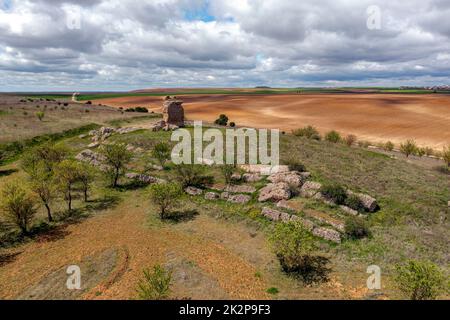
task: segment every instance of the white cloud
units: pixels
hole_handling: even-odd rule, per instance
[[[280,86],[329,85],[333,83],[354,85],[423,84],[450,82],[450,40],[450,3],[440,0],[410,0],[407,7],[403,1],[383,0],[324,0],[320,1],[266,0],[210,0],[209,12],[201,12],[205,7],[205,0],[148,0],[142,1],[120,0],[13,0],[8,8],[0,9],[0,71],[2,75],[2,90],[65,89],[93,90],[172,86],[244,86],[267,85]],[[378,5],[382,13],[382,30],[368,30],[366,26],[367,15],[366,10],[369,5]],[[68,28],[67,21],[77,7],[81,15],[80,29]],[[216,19],[194,20],[187,14],[194,9]]]

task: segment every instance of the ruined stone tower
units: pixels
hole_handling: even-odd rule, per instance
[[[183,127],[185,119],[184,114],[183,101],[179,100],[175,97],[169,98],[164,101],[163,108],[163,120],[167,126],[172,126]]]

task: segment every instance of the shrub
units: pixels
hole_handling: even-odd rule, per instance
[[[355,195],[349,195],[345,200],[345,205],[356,211],[360,212],[364,212],[365,210],[365,208],[359,197]]]
[[[350,147],[354,144],[356,143],[357,139],[358,138],[354,135],[350,134],[351,135],[347,135],[344,139],[345,144]]]
[[[426,155],[426,151],[425,148],[418,148],[416,154],[420,157],[422,157]]]
[[[216,119],[215,124],[223,126],[226,126],[228,123],[229,119],[225,114],[221,114],[217,120]]]
[[[182,164],[175,166],[175,173],[183,188],[191,186],[199,187],[203,187],[212,181],[207,181],[206,177],[203,174],[205,170],[205,167],[201,165],[191,164]]]
[[[150,191],[150,198],[155,204],[159,206],[160,210],[159,214],[161,219],[167,219],[167,211],[175,205],[180,197],[181,197],[183,193],[182,189],[179,184],[175,183],[163,183],[161,184],[155,184],[151,186]]]
[[[325,135],[325,140],[332,143],[339,143],[342,139],[340,134],[336,131],[333,130],[329,132]]]
[[[403,264],[396,266],[395,282],[402,293],[411,300],[435,300],[441,292],[444,286],[446,281],[442,271],[433,263],[426,261],[417,261],[411,260]]]
[[[347,237],[347,238],[357,240],[357,239],[361,239],[367,237],[369,237],[371,233],[370,232],[369,228],[365,219],[360,217],[350,217],[346,220],[345,227],[345,233]]]
[[[235,126],[236,128],[236,123],[234,122],[230,122],[230,127],[234,128]]]
[[[170,288],[172,280],[172,273],[160,265],[155,265],[152,271],[148,269],[143,269],[144,278],[139,281],[137,291],[139,299],[144,300],[162,300],[167,298],[170,294]]]
[[[88,105],[92,105],[92,101],[87,101],[86,104]]]
[[[393,151],[395,146],[391,141],[389,141],[385,143],[383,147],[384,150],[387,151]]]
[[[442,154],[442,156],[448,167],[450,168],[450,144],[448,147],[444,147]]]
[[[401,144],[400,146],[400,150],[407,158],[411,155],[413,155],[417,153],[417,146],[414,140],[407,140],[406,142]]]
[[[366,141],[359,141],[358,144],[359,147],[364,148],[368,148],[370,146],[370,142]]]
[[[224,177],[226,184],[230,184],[232,181],[232,177],[235,171],[235,167],[232,165],[226,165],[228,164],[220,166],[221,171]]]
[[[312,126],[308,126],[303,128],[295,130],[291,133],[296,136],[303,137],[310,139],[317,140],[321,140],[321,137],[317,129]]]
[[[434,155],[434,151],[433,149],[429,147],[425,147],[425,155],[429,157]]]
[[[320,191],[323,195],[323,196],[329,200],[331,200],[337,204],[340,205],[345,204],[345,202],[347,198],[347,194],[345,189],[341,186],[337,184],[326,184],[328,185],[323,185]]]
[[[44,117],[45,117],[45,113],[43,112],[37,112],[36,115],[38,117],[39,121],[43,121]]]
[[[167,143],[161,142],[157,144],[153,147],[152,153],[152,157],[158,160],[158,161],[163,168],[167,160],[169,160],[171,155],[171,151],[170,147]]]
[[[107,169],[106,172],[110,179],[112,188],[116,188],[118,185],[119,178],[124,175],[127,164],[132,160],[133,154],[127,150],[127,146],[124,144],[115,143],[113,144],[104,145],[103,149],[100,151],[104,158],[104,163]]]
[[[70,105],[67,103],[62,104],[66,107]]]
[[[313,235],[299,222],[290,222],[288,223],[280,223],[276,225],[274,230],[269,239],[280,262],[280,264],[284,272],[301,278],[304,282],[309,283],[327,280],[327,274],[330,270],[325,267],[328,262],[326,258],[315,256],[316,247]]]
[[[27,234],[31,223],[36,213],[35,203],[35,199],[30,195],[29,191],[22,187],[23,183],[19,181],[14,181],[6,184],[1,193],[0,208],[6,220],[16,225],[20,230],[22,234]]]
[[[133,110],[135,110],[135,112],[142,113],[147,113],[149,112],[147,108],[143,107],[137,107]]]
[[[271,295],[277,295],[279,292],[278,288],[272,287],[268,289],[267,290],[266,292]]]
[[[283,163],[288,166],[290,171],[306,172],[306,166],[302,163],[292,157],[290,158],[289,158]]]

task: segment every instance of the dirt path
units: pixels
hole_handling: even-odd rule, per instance
[[[240,125],[264,128],[278,128],[287,131],[308,125],[314,125],[323,133],[332,130],[337,130],[344,134],[355,134],[360,139],[375,142],[385,142],[390,140],[397,144],[401,143],[408,139],[416,139],[420,145],[433,147],[441,150],[444,145],[450,143],[450,130],[448,129],[450,121],[450,95],[363,94],[322,94],[318,95],[188,95],[179,97],[185,101],[186,116],[189,120],[215,121],[220,113],[226,113],[230,119]],[[117,107],[126,107],[145,106],[154,111],[159,111],[162,104],[162,97],[145,96],[143,97],[128,97],[98,100],[99,103]]]
[[[143,268],[152,266],[157,263],[165,264],[174,259],[190,262],[196,269],[196,274],[201,274],[203,280],[200,284],[196,282],[195,290],[185,287],[184,292],[190,297],[207,299],[211,297],[205,288],[214,286],[218,297],[237,299],[265,299],[267,286],[263,280],[255,278],[256,269],[253,265],[231,251],[220,243],[191,232],[172,226],[158,226],[148,227],[148,207],[137,207],[135,203],[142,203],[143,199],[129,199],[117,207],[78,224],[68,226],[60,237],[29,243],[13,251],[20,253],[10,262],[0,268],[0,299],[11,299],[19,296],[56,271],[71,265],[77,264],[89,257],[99,255],[112,248],[122,251],[113,274],[99,283],[82,297],[90,299],[129,299],[136,296],[135,290],[137,282],[141,277]],[[185,279],[181,277],[176,285],[183,287]],[[209,225],[213,228],[214,222],[210,221]],[[202,282],[206,287],[202,289]]]

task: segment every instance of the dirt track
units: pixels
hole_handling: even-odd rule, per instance
[[[278,128],[287,131],[308,125],[314,125],[323,133],[332,129],[337,130],[344,134],[356,134],[359,139],[374,142],[384,142],[390,140],[398,144],[408,139],[414,138],[420,145],[433,147],[439,149],[450,143],[450,96],[443,95],[363,94],[323,94],[319,95],[189,95],[180,97],[185,101],[186,116],[191,120],[213,121],[223,112],[239,125],[245,125],[257,127]],[[99,103],[117,107],[145,106],[154,111],[160,111],[162,97],[125,97],[119,98],[99,100]]]

